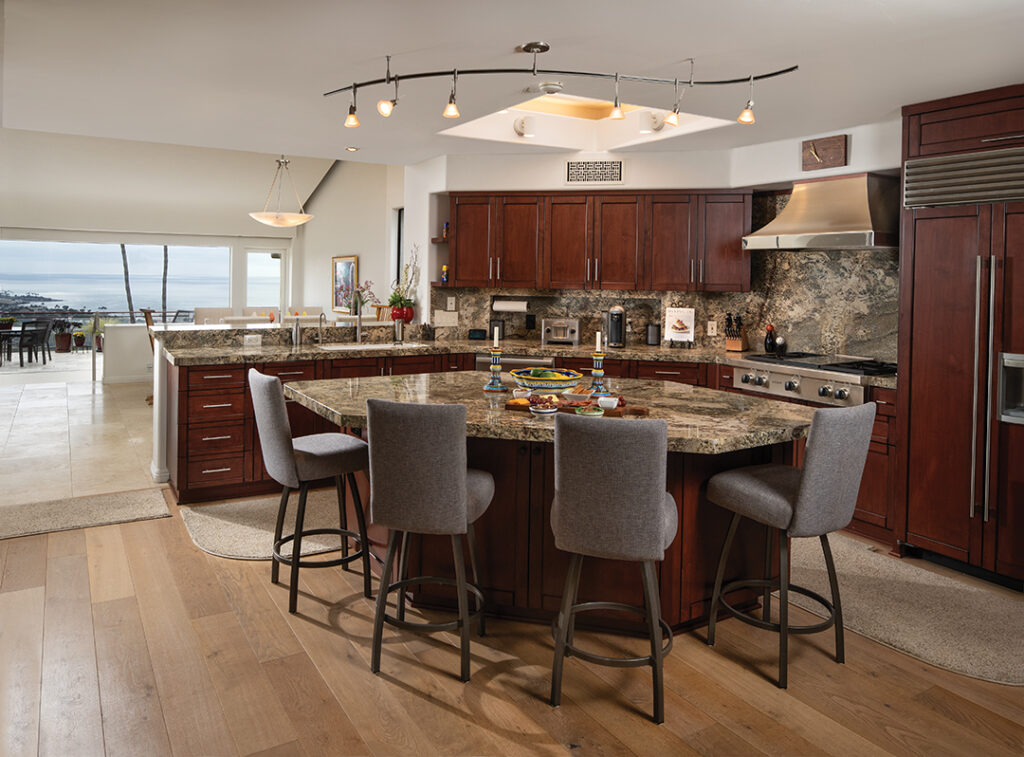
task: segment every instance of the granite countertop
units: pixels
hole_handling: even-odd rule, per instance
[[[626,397],[629,404],[651,408],[650,417],[668,421],[668,447],[670,451],[704,454],[714,454],[785,442],[806,436],[814,412],[813,408],[770,399],[719,391],[670,382],[629,379],[611,379],[611,388]],[[293,382],[285,385],[285,395],[340,426],[364,427],[366,423],[365,401],[370,398],[433,404],[464,404],[467,408],[467,435],[473,437],[549,442],[554,438],[554,417],[535,417],[529,413],[505,410],[504,405],[512,393],[497,396],[483,392],[484,379],[479,371]],[[509,375],[502,373],[505,385],[515,386]]]

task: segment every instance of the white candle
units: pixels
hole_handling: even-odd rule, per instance
[[[596,335],[595,351],[600,352],[601,350],[601,333],[599,330]]]
[[[493,333],[493,347],[498,349],[499,343],[499,328],[495,326]]]

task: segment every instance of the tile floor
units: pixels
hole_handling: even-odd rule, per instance
[[[20,504],[68,497],[145,488],[154,485],[149,470],[152,448],[152,409],[144,400],[152,391],[150,383],[112,384],[92,383],[88,370],[0,376],[0,506]]]

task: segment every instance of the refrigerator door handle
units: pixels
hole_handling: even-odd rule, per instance
[[[971,449],[970,502],[969,517],[973,519],[976,508],[977,438],[978,404],[979,383],[978,370],[978,363],[980,347],[979,331],[980,327],[980,302],[983,258],[980,254],[976,260],[976,284],[974,308],[974,353],[973,374]]]
[[[988,335],[987,374],[986,430],[984,480],[983,522],[988,522],[990,513],[990,482],[992,422],[993,408],[993,358],[995,315],[996,273],[996,258],[990,258]]]

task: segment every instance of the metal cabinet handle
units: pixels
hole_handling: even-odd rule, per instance
[[[300,375],[304,375],[305,372],[301,370],[297,371],[280,372],[276,374],[277,376]]]
[[[494,278],[493,277],[493,258],[489,257],[488,279]]]
[[[233,469],[230,467],[223,467],[225,468],[207,469],[203,470],[202,473],[203,475],[224,472],[228,472]]]
[[[224,375],[204,375],[202,380],[225,379],[229,379],[234,377],[229,374]]]
[[[497,259],[496,257],[497,267],[497,277],[496,275],[497,280],[501,280],[501,262],[502,260],[499,256]]]
[[[985,449],[983,522],[988,522],[990,513],[990,479],[993,397],[992,385],[993,381],[993,363],[995,304],[996,260],[993,256],[990,260],[989,302],[987,374],[986,394],[987,398],[986,409],[986,426]]]
[[[681,375],[680,371],[669,371],[657,370],[653,372],[657,375]]]
[[[692,284],[695,280],[695,260],[691,257],[690,264],[690,273],[689,280]]]
[[[974,348],[972,404],[971,460],[971,483],[969,517],[974,518],[976,507],[975,493],[976,487],[976,469],[978,402],[979,385],[978,374],[980,314],[980,306],[981,284],[983,259],[980,254],[976,260],[976,280],[974,326]]]
[[[201,406],[205,409],[213,408],[232,407],[232,403],[222,403],[218,404],[210,404]]]
[[[980,142],[985,143],[996,142],[1017,139],[1024,139],[1024,134],[1017,134],[1006,136],[996,137],[981,139]]]
[[[704,284],[704,259],[702,258],[699,262],[699,283]]]
[[[226,440],[231,439],[231,435],[225,435],[221,436],[202,437],[202,441]]]
[[[590,281],[590,259],[589,256],[586,260],[586,268],[585,281],[588,282]]]
[[[594,260],[594,282],[600,282],[599,269],[599,259],[595,257]]]

